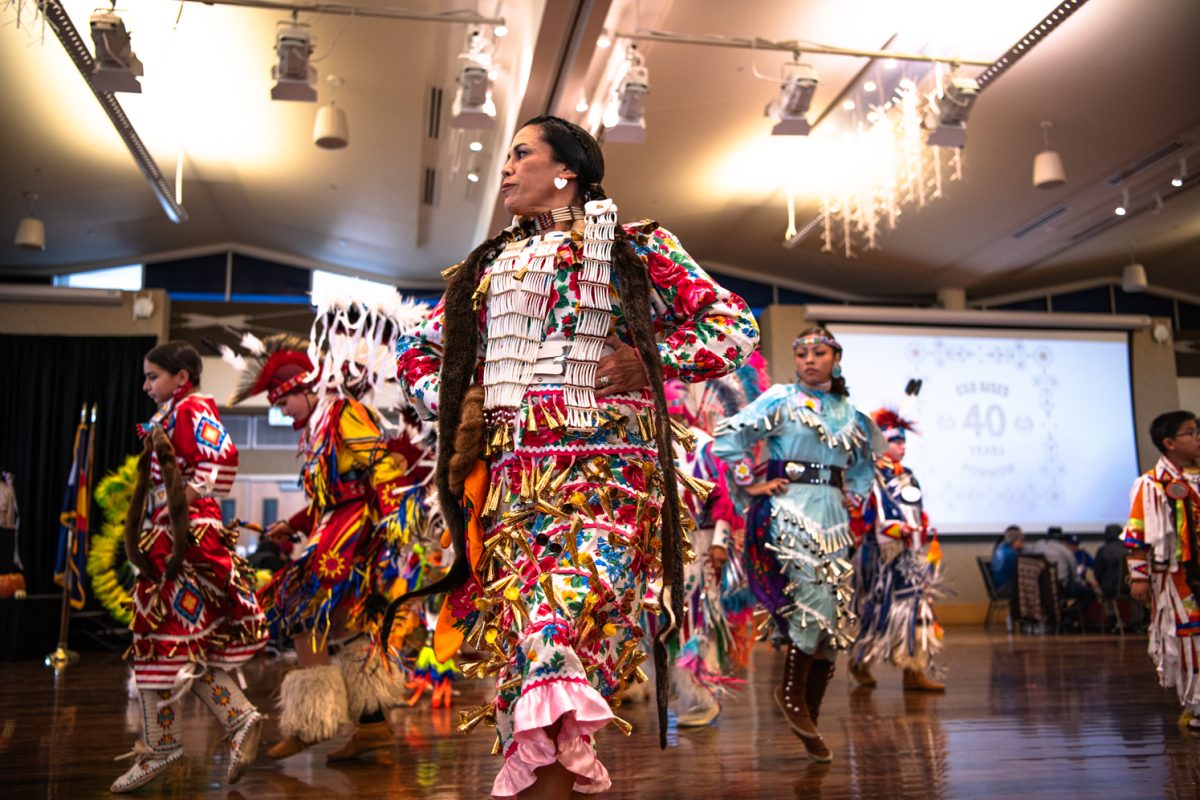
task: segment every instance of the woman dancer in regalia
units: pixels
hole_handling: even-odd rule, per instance
[[[736,367],[754,348],[758,330],[743,301],[719,286],[689,257],[675,237],[654,223],[617,224],[617,208],[600,187],[605,165],[596,141],[580,127],[554,117],[538,117],[519,128],[502,171],[502,195],[515,224],[482,244],[447,274],[447,293],[428,320],[401,345],[398,376],[415,404],[439,420],[438,491],[457,555],[446,581],[429,590],[452,589],[438,633],[439,657],[463,636],[487,655],[483,662],[463,666],[464,674],[494,677],[499,691],[493,701],[465,712],[464,728],[482,720],[496,725],[503,764],[492,788],[493,795],[559,797],[605,791],[611,780],[595,749],[598,730],[617,721],[608,703],[639,674],[642,607],[652,575],[664,578],[665,633],[682,614],[683,543],[672,438],[663,389],[664,378],[703,381]],[[655,645],[661,689],[666,689],[665,648]],[[665,716],[665,693],[660,691],[660,723]]]

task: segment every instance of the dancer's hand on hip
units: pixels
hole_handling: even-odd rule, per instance
[[[614,351],[599,360],[596,376],[596,398],[603,398],[619,394],[627,394],[639,391],[648,385],[648,380],[644,366],[638,352],[633,348],[619,340],[616,336],[610,335],[606,342]]]

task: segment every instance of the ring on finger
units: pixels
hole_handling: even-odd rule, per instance
[[[600,378],[600,385],[607,387],[611,382],[610,376],[605,375]]]

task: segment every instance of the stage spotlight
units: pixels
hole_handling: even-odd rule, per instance
[[[971,109],[979,93],[979,84],[975,79],[952,75],[942,94],[937,100],[937,109],[926,114],[922,125],[928,130],[927,143],[931,145],[961,148],[966,144],[966,123]]]
[[[91,82],[98,91],[136,93],[141,93],[142,89],[138,77],[143,75],[143,66],[132,50],[130,36],[121,18],[115,13],[99,11],[91,16],[90,24],[95,53]]]
[[[477,129],[491,129],[495,123],[496,109],[491,92],[491,80],[489,74],[492,67],[491,46],[479,30],[474,30],[468,36],[466,50],[459,55],[460,69],[457,81],[458,85],[451,109],[451,127]]]
[[[650,91],[648,70],[636,46],[630,45],[627,54],[627,60],[625,72],[621,79],[615,97],[605,112],[605,141],[610,142],[644,144],[646,132],[644,116],[645,110],[645,99]]]
[[[819,83],[818,74],[809,64],[793,62],[784,65],[779,97],[768,105],[764,114],[777,122],[771,130],[772,135],[809,135],[811,128],[806,116]]]
[[[277,29],[275,49],[279,60],[277,65],[272,65],[271,74],[275,84],[271,91],[271,99],[276,100],[315,102],[317,98],[316,88],[317,70],[308,63],[313,50],[312,39],[308,26],[298,23],[293,18],[292,22],[279,22]]]

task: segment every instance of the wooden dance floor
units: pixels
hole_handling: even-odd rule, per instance
[[[625,706],[619,711],[638,728],[628,739],[612,727],[600,736],[603,757],[614,779],[610,798],[1119,798],[1200,797],[1200,741],[1178,730],[1175,696],[1157,686],[1142,637],[1061,636],[989,637],[974,628],[950,628],[945,658],[947,691],[944,696],[903,694],[896,669],[877,669],[880,689],[851,689],[842,663],[827,698],[820,725],[836,756],[832,765],[810,765],[769,696],[783,658],[763,644],[754,651],[746,687],[726,700],[724,712],[714,727],[671,733],[669,750],[659,752],[651,706]],[[420,705],[393,711],[390,720],[397,739],[394,747],[358,764],[326,766],[327,744],[283,762],[270,762],[264,748],[279,735],[273,720],[267,726],[261,758],[236,787],[224,787],[219,727],[191,696],[183,709],[186,758],[168,776],[133,796],[185,798],[485,798],[500,760],[489,755],[491,731],[457,735],[454,714]],[[128,762],[113,763],[113,756],[128,751],[138,732],[136,706],[126,701],[124,668],[115,655],[87,654],[55,683],[52,673],[34,662],[0,664],[0,798],[100,798]],[[277,661],[259,660],[246,670],[251,697],[265,709],[283,668]],[[459,707],[482,700],[486,687],[462,682]]]

